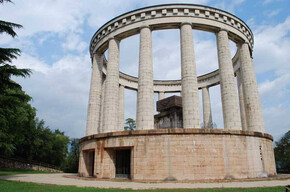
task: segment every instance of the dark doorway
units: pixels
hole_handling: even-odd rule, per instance
[[[121,150],[116,150],[116,177],[121,178],[130,178],[130,173],[131,155],[131,150],[129,149],[123,149]]]
[[[95,155],[95,151],[90,151],[88,155],[89,157],[88,156],[89,160],[89,169],[88,170],[89,176],[92,176],[93,178],[94,174],[94,169]]]

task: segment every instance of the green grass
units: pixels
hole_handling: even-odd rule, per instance
[[[0,169],[0,176],[8,175],[23,174],[32,174],[47,173],[53,173],[51,172],[44,171],[32,170],[16,169]]]
[[[230,188],[208,189],[169,189],[147,190],[133,190],[127,189],[129,190],[123,189],[104,189],[92,188],[88,188],[69,186],[63,186],[53,185],[41,184],[31,183],[12,181],[0,180],[0,191],[3,192],[68,192],[66,191],[73,192],[125,192],[123,191],[132,192],[137,192],[135,191],[142,192],[150,192],[148,191],[157,192],[283,192],[285,191],[284,187],[277,187],[257,188]]]

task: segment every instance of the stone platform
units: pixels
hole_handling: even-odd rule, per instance
[[[156,129],[152,130],[144,130],[113,132],[93,135],[82,138],[80,142],[80,151],[79,176],[93,176],[97,178],[106,178],[111,179],[116,177],[116,151],[123,150],[130,150],[130,179],[137,180],[177,180],[181,181],[190,180],[238,179],[266,177],[276,175],[275,163],[274,158],[272,142],[273,140],[271,135],[264,133],[248,131],[220,130],[214,129]]]

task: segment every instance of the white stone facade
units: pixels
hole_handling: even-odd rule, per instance
[[[127,159],[126,173],[129,178],[139,180],[186,180],[231,179],[252,178],[276,175],[275,162],[272,142],[273,138],[265,132],[260,99],[251,55],[254,42],[252,32],[244,22],[235,16],[221,10],[205,6],[186,4],[172,4],[148,7],[129,12],[111,20],[99,29],[91,40],[90,49],[92,60],[92,75],[88,110],[87,129],[86,136],[80,140],[79,176],[91,176],[99,178],[114,178],[118,176],[119,151],[126,151]],[[181,80],[153,80],[152,31],[164,29],[180,29],[181,67]],[[218,69],[207,74],[197,77],[192,29],[207,31],[216,34],[218,62]],[[158,93],[158,100],[164,99],[166,93],[180,93],[182,97],[182,114],[183,126],[166,129],[154,129],[154,93]],[[119,42],[126,38],[136,34],[140,34],[139,56],[139,70],[138,77],[132,77],[119,71]],[[125,88],[137,91],[136,130],[124,131],[124,100],[129,99],[124,96]],[[224,121],[224,130],[218,129],[213,129],[210,88],[220,84],[223,117]],[[230,54],[229,39],[237,44],[237,51],[232,59]],[[200,102],[202,103],[203,120],[200,119]],[[202,92],[202,101],[198,101],[200,88]],[[108,49],[108,59],[104,56]],[[235,74],[237,78],[237,86],[235,82]]]
[[[87,125],[87,135],[124,130],[124,89],[137,90],[136,128],[140,130],[154,129],[154,92],[158,94],[158,100],[164,99],[166,93],[180,92],[183,99],[183,128],[200,128],[203,122],[204,128],[211,128],[213,123],[210,103],[209,88],[217,85],[221,85],[221,95],[224,123],[224,129],[237,130],[246,130],[264,132],[264,126],[261,107],[251,54],[253,46],[253,36],[251,31],[245,23],[233,15],[219,10],[197,5],[164,5],[145,8],[127,13],[110,21],[98,30],[92,39],[90,49],[93,59],[93,67]],[[181,59],[181,80],[153,81],[152,30],[169,29],[180,29]],[[216,34],[219,70],[197,77],[193,42],[192,29],[205,30]],[[127,37],[140,33],[139,62],[139,73],[137,78],[119,72],[119,42]],[[234,57],[230,58],[229,40],[235,41],[238,48]],[[203,104],[203,120],[201,123],[199,103]],[[203,100],[199,102],[198,89],[202,89]],[[108,48],[108,59],[104,58],[104,53]],[[235,73],[238,81],[238,88],[235,84]]]

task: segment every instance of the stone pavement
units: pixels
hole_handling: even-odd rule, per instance
[[[283,180],[252,181],[232,182],[221,182],[203,183],[199,182],[195,183],[167,183],[169,182],[161,183],[148,183],[132,182],[128,181],[124,182],[106,181],[102,180],[86,180],[64,177],[65,176],[74,176],[71,174],[66,174],[60,173],[62,174],[24,174],[4,176],[0,176],[0,179],[10,180],[17,181],[39,183],[48,184],[65,185],[83,187],[109,188],[138,189],[153,189],[157,188],[161,189],[170,189],[177,188],[182,189],[189,188],[241,188],[260,187],[283,186],[290,184],[290,178]]]

